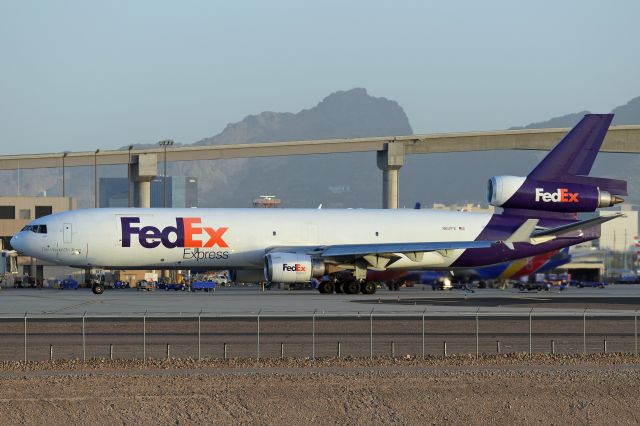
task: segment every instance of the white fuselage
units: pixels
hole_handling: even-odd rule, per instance
[[[177,269],[199,268],[220,269],[262,269],[266,252],[280,247],[312,248],[335,245],[413,242],[474,241],[492,218],[490,214],[420,210],[384,210],[248,209],[168,209],[110,208],[69,211],[48,216],[35,220],[31,224],[46,224],[46,233],[23,231],[17,234],[12,241],[18,250],[52,262],[80,267],[95,266],[122,268],[154,268]],[[403,255],[390,268],[448,267],[464,250],[454,250],[445,256],[435,252],[426,254],[419,262],[411,261]]]

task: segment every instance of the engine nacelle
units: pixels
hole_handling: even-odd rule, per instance
[[[624,200],[606,191],[601,191],[598,187],[589,185],[559,182],[534,181],[524,177],[508,176],[493,176],[488,183],[487,199],[490,204],[497,207],[566,212],[591,212],[600,207],[610,207]]]
[[[231,270],[231,281],[235,283],[260,283],[266,281],[263,269],[249,269],[245,270]]]
[[[323,261],[315,259],[308,255],[300,253],[280,253],[276,252],[265,255],[264,277],[270,282],[295,283],[301,283],[308,282],[314,277],[319,277],[325,274],[325,265]]]

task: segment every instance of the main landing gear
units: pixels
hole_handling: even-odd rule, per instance
[[[375,283],[370,281],[361,281],[354,279],[347,280],[338,280],[321,282],[318,287],[319,292],[323,294],[329,294],[334,292],[338,294],[342,293],[351,294],[358,294],[360,293],[369,295],[375,293],[377,288]]]

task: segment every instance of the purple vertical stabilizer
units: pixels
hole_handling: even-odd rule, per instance
[[[627,195],[627,185],[625,181],[612,179],[588,177],[594,162],[613,118],[613,114],[587,114],[547,155],[528,176],[528,179],[539,181],[547,181],[591,185],[618,195]]]

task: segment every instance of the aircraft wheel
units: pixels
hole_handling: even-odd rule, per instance
[[[341,294],[345,292],[344,287],[344,283],[342,282],[337,282],[335,285],[335,291],[337,294]]]
[[[376,291],[376,287],[375,283],[369,281],[361,283],[360,287],[361,292],[368,295],[370,294],[374,294]]]
[[[97,295],[99,295],[103,293],[104,291],[104,286],[101,284],[94,284],[92,287],[92,292]]]
[[[345,285],[343,285],[345,293],[350,294],[358,294],[360,291],[360,284],[356,281],[352,281],[348,282],[343,284]]]
[[[334,292],[334,283],[332,282],[325,282],[324,285],[325,293],[330,294]]]

